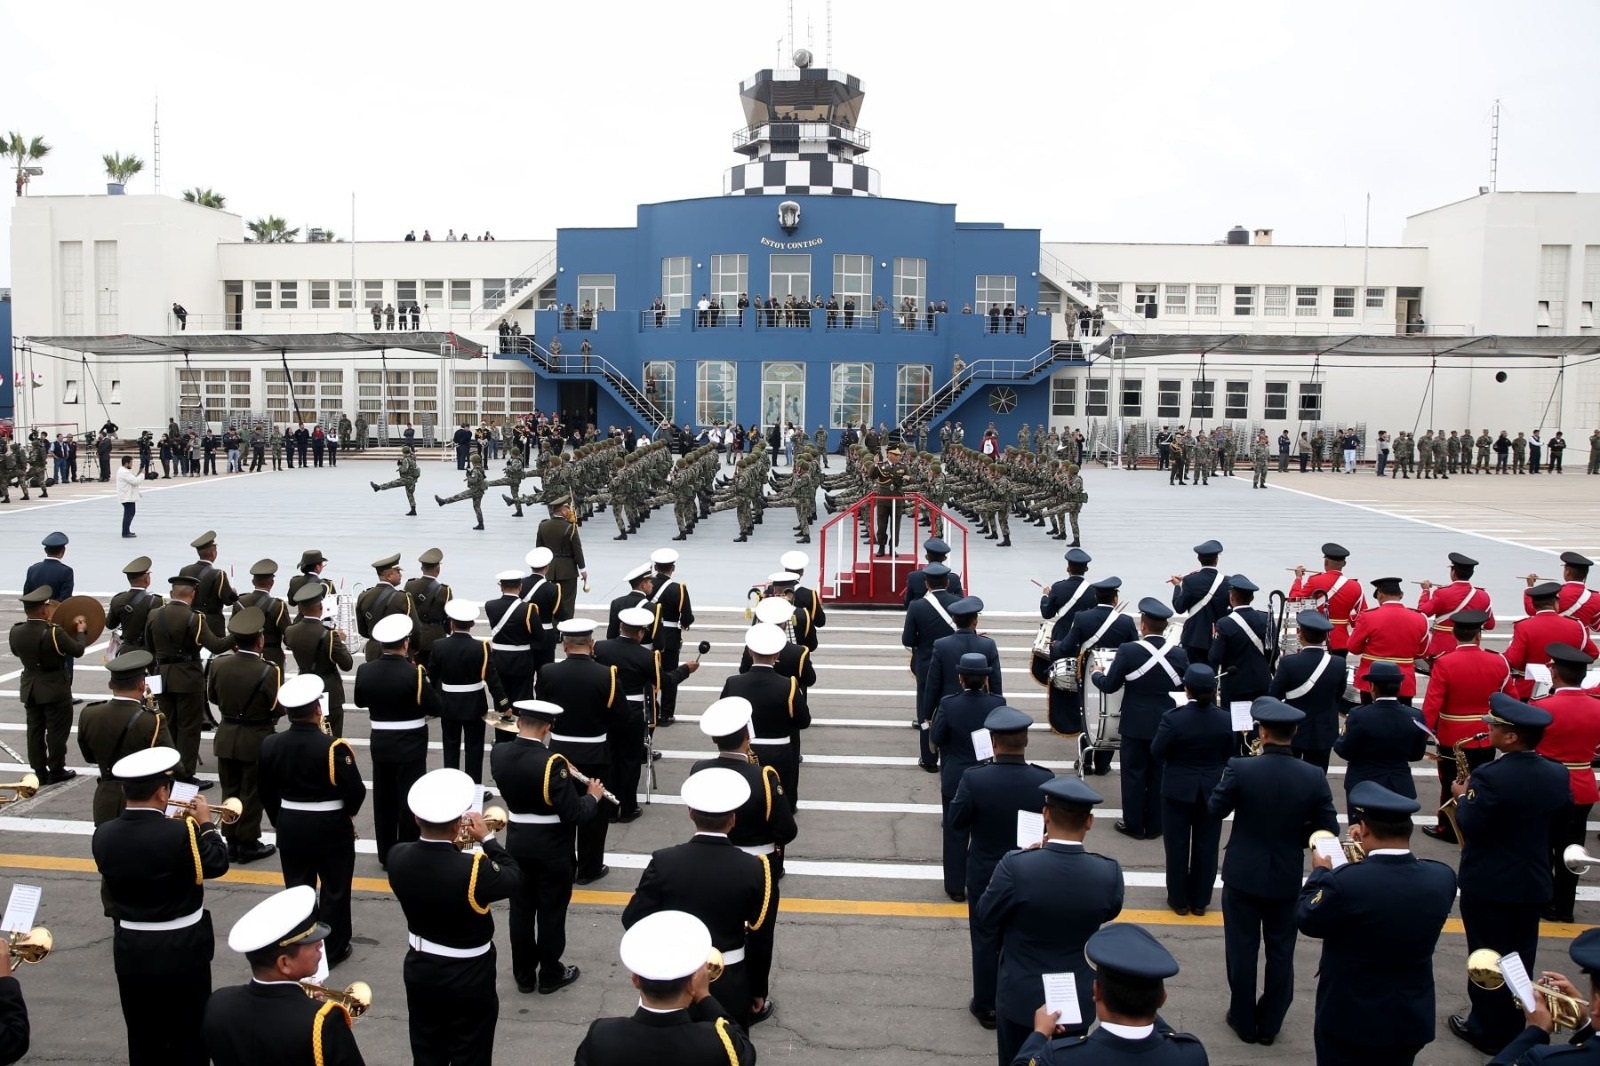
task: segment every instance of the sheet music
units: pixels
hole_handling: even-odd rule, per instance
[[[146,685],[148,690],[151,695],[160,695],[163,691],[163,678],[158,674],[153,674],[146,677]]]
[[[319,942],[319,959],[316,971],[308,980],[314,983],[325,985],[330,973],[326,950],[326,941]]]
[[[1439,743],[1437,736],[1421,719],[1412,717],[1411,720],[1412,724],[1425,733],[1431,741]]]
[[[1042,974],[1042,979],[1046,1011],[1061,1012],[1057,1024],[1064,1026],[1081,1025],[1082,1021],[1076,989],[1076,977],[1073,972]]]
[[[980,761],[986,761],[994,757],[994,752],[991,735],[988,729],[981,728],[971,731],[972,744],[976,758]]]
[[[1508,952],[1501,957],[1500,970],[1506,981],[1507,986],[1524,1010],[1532,1010],[1536,1002],[1533,984],[1522,960],[1517,952]]]
[[[477,784],[474,789],[474,798],[471,810],[476,813],[482,814],[484,808],[486,789],[485,785]]]
[[[38,886],[18,883],[13,885],[3,918],[0,922],[0,931],[11,933],[19,932],[26,933],[33,928],[43,890]]]
[[[1329,860],[1335,869],[1347,863],[1348,859],[1338,838],[1330,836],[1326,837],[1318,836],[1315,841],[1315,849],[1317,854]]]
[[[1042,843],[1044,836],[1044,820],[1041,812],[1024,810],[1018,810],[1017,815],[1017,847],[1022,850]]]
[[[1253,729],[1254,721],[1251,711],[1252,705],[1251,701],[1235,701],[1228,703],[1233,731],[1244,733]]]
[[[193,800],[199,793],[199,786],[193,783],[185,782],[175,782],[170,786],[169,801],[165,812],[166,816],[171,817]]]
[[[1534,683],[1532,698],[1539,698],[1548,694],[1553,688],[1553,677],[1549,665],[1545,664],[1527,663],[1524,668],[1524,675],[1527,680]]]

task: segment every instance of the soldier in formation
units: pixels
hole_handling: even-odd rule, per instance
[[[500,477],[485,482],[485,488],[503,486],[510,487],[510,495],[502,495],[502,499],[515,508],[513,517],[523,517],[524,513],[520,493],[520,486],[526,475],[523,456],[520,449],[512,448],[508,454]]]
[[[410,444],[401,447],[401,454],[397,462],[397,478],[381,485],[375,482],[371,482],[374,493],[395,488],[404,488],[409,506],[408,516],[416,516],[415,488],[420,477],[420,469],[415,459]],[[273,459],[276,464],[276,451]]]
[[[1265,489],[1270,460],[1270,446],[1265,430],[1258,430],[1255,440],[1252,445],[1251,454],[1253,469],[1253,487]]]
[[[437,503],[440,507],[470,499],[477,522],[473,530],[485,530],[482,509],[482,499],[486,490],[486,481],[481,454],[474,452],[466,476],[466,489],[449,497],[434,496]]]

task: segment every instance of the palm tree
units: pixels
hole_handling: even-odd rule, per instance
[[[295,241],[300,233],[299,228],[288,229],[286,220],[277,216],[267,216],[246,224],[256,243],[286,243]]]
[[[185,190],[181,196],[184,201],[195,203],[201,206],[220,210],[225,207],[226,199],[224,195],[215,193],[210,187],[196,187],[189,190]]]
[[[13,159],[16,172],[16,181],[17,195],[21,196],[28,181],[28,175],[24,171],[33,162],[43,158],[51,151],[51,147],[40,137],[25,139],[22,134],[13,131],[0,140],[0,153]]]
[[[143,169],[143,161],[131,153],[125,156],[115,152],[102,157],[108,179],[115,184],[125,186],[129,180]]]

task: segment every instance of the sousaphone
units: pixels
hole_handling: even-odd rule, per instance
[[[97,643],[104,631],[106,620],[105,609],[96,598],[84,595],[75,595],[55,604],[49,613],[50,620],[71,632],[74,628],[74,619],[79,616],[84,617],[87,627],[84,637],[85,645]]]

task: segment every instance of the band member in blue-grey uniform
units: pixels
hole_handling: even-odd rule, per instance
[[[1542,1066],[1547,1063],[1556,1063],[1562,1066],[1589,1066],[1600,1061],[1600,1039],[1596,1039],[1593,1020],[1600,1011],[1600,942],[1600,929],[1590,928],[1579,934],[1569,945],[1569,955],[1589,980],[1580,987],[1559,973],[1545,971],[1543,977],[1559,990],[1582,1003],[1579,1027],[1566,1045],[1548,1046],[1554,1025],[1548,1005],[1543,996],[1536,996],[1534,1009],[1527,1013],[1527,1028],[1492,1060],[1489,1066]]]
[[[974,733],[985,729],[985,723],[991,711],[1004,704],[1004,698],[988,691],[989,665],[983,654],[971,653],[962,656],[958,664],[958,675],[961,691],[942,700],[934,713],[929,732],[929,742],[939,754],[941,778],[942,828],[942,863],[945,893],[955,902],[966,901],[964,876],[970,835],[968,831],[955,829],[952,823],[951,806],[965,772],[980,762],[974,749]]]
[[[937,758],[931,747],[925,724],[932,716],[940,698],[931,698],[926,690],[927,675],[936,641],[955,632],[956,626],[948,607],[960,599],[945,588],[949,571],[943,563],[931,563],[923,570],[927,591],[907,606],[901,644],[910,650],[909,666],[916,683],[915,724],[922,731],[919,737],[919,762],[925,767],[936,764]]]
[[[1364,860],[1335,867],[1332,860],[1314,851],[1312,872],[1300,892],[1295,919],[1301,933],[1323,940],[1318,976],[1314,1033],[1317,1066],[1408,1066],[1435,1035],[1434,950],[1455,900],[1455,872],[1446,864],[1417,858],[1408,848],[1419,803],[1369,780],[1350,789],[1351,837],[1365,849]]]
[[[968,1009],[985,1029],[996,1028],[995,998],[1000,946],[993,932],[985,929],[977,919],[977,907],[1000,859],[1016,847],[1018,811],[1033,811],[1040,801],[1039,788],[1055,776],[1049,769],[1026,762],[1025,754],[1032,717],[1006,705],[991,710],[984,722],[996,754],[993,762],[971,768],[961,779],[950,806],[949,823],[956,832],[969,834],[965,874],[965,894],[968,910],[973,976],[973,995]]]
[[[1209,1060],[1199,1040],[1191,1034],[1175,1032],[1157,1013],[1167,1000],[1164,980],[1179,973],[1179,965],[1169,952],[1143,927],[1126,922],[1105,926],[1088,939],[1083,951],[1094,972],[1093,1002],[1099,1025],[1091,1035],[1076,1037],[1060,1037],[1059,1014],[1042,1005],[1035,1014],[1035,1027],[1019,1051],[1013,1066],[1207,1066]]]
[[[1207,661],[1216,623],[1228,610],[1228,580],[1218,569],[1218,559],[1224,547],[1217,540],[1207,540],[1193,549],[1198,558],[1199,568],[1182,577],[1174,575],[1169,581],[1174,587],[1171,603],[1175,611],[1187,614],[1181,633],[1180,642],[1192,662]]]
[[[1050,640],[1052,644],[1066,638],[1078,613],[1097,603],[1087,572],[1091,557],[1080,548],[1071,548],[1066,554],[1068,577],[1053,583],[1041,597],[1041,618],[1051,622]],[[1035,653],[1030,656],[1030,672],[1034,679],[1046,689],[1048,718],[1053,731],[1069,736],[1082,730],[1081,697],[1051,684],[1051,658]]]
[[[1003,695],[1003,683],[998,648],[994,640],[977,632],[978,618],[985,605],[979,597],[966,597],[950,604],[948,610],[957,631],[934,642],[918,715],[922,728],[928,728],[934,709],[943,698],[959,691],[958,666],[963,655],[971,653],[983,654],[990,664],[989,691],[997,695]],[[937,761],[924,761],[919,764],[928,773],[938,772]]]
[[[1162,767],[1160,786],[1162,795],[1167,902],[1174,913],[1204,915],[1211,903],[1218,862],[1221,821],[1209,813],[1208,800],[1237,744],[1228,713],[1216,704],[1217,679],[1209,665],[1191,663],[1182,678],[1187,703],[1163,715],[1150,754]]]
[[[1339,734],[1341,704],[1346,684],[1344,658],[1332,654],[1326,643],[1334,626],[1323,613],[1306,609],[1295,616],[1301,650],[1280,658],[1268,689],[1268,695],[1283,701],[1305,713],[1306,719],[1296,731],[1292,748],[1296,756],[1326,771],[1334,743]]]
[[[1351,799],[1353,792],[1362,782],[1373,781],[1403,796],[1415,798],[1416,792],[1411,765],[1424,757],[1428,740],[1419,710],[1400,704],[1397,698],[1404,678],[1400,668],[1392,663],[1376,661],[1367,666],[1362,678],[1372,685],[1373,702],[1352,708],[1347,718],[1345,730],[1335,743],[1335,750],[1346,763],[1345,786],[1348,812],[1352,823],[1356,821]]]
[[[1242,701],[1252,701],[1267,694],[1271,675],[1266,648],[1272,640],[1269,617],[1265,612],[1250,606],[1259,587],[1242,574],[1227,578],[1229,608],[1214,624],[1214,634],[1206,660],[1218,674],[1221,702],[1225,705]]]
[[[978,905],[977,922],[998,941],[1000,962],[996,998],[998,1063],[1010,1066],[1030,1032],[1042,990],[1042,974],[1074,972],[1082,1024],[1064,1027],[1065,1036],[1086,1033],[1092,1012],[1092,971],[1083,954],[1086,939],[1121,912],[1124,896],[1123,872],[1115,859],[1085,851],[1084,840],[1093,823],[1093,809],[1103,798],[1074,777],[1055,777],[1041,786],[1046,840],[1034,849],[1010,852],[999,863]]]
[[[1218,819],[1235,815],[1222,873],[1225,945],[1230,1004],[1225,1020],[1245,1043],[1273,1044],[1292,1001],[1295,939],[1295,905],[1302,879],[1303,857],[1310,834],[1317,829],[1337,833],[1337,818],[1327,780],[1320,770],[1293,757],[1291,746],[1295,728],[1304,718],[1304,712],[1266,696],[1255,701],[1251,712],[1263,746],[1261,756],[1231,758],[1208,803],[1211,816]],[[1265,939],[1265,972],[1261,996],[1257,999],[1257,960]]]
[[[1120,715],[1121,782],[1124,817],[1114,825],[1117,831],[1137,839],[1155,838],[1162,834],[1161,767],[1150,750],[1164,714],[1174,708],[1173,693],[1182,691],[1184,673],[1189,664],[1181,648],[1167,642],[1163,634],[1173,613],[1162,601],[1147,597],[1138,602],[1140,639],[1122,644],[1106,673],[1093,672],[1089,679],[1097,690],[1107,693],[1124,692]]]
[[[1097,605],[1076,612],[1067,637],[1052,644],[1049,655],[1053,661],[1065,658],[1076,661],[1082,679],[1089,665],[1085,653],[1097,649],[1117,649],[1126,643],[1136,641],[1139,635],[1133,619],[1118,612],[1121,578],[1111,576],[1091,584]],[[1091,738],[1085,731],[1088,726],[1084,713],[1084,685],[1080,684],[1078,692],[1062,692],[1066,698],[1067,716],[1065,734],[1078,734],[1079,764],[1082,775],[1109,773],[1112,751],[1108,748],[1097,749],[1090,759],[1088,750]]]
[[[937,537],[930,537],[923,543],[926,564],[939,563],[948,565],[951,549],[948,543]],[[902,602],[905,607],[924,594],[925,589],[924,568],[910,572],[907,576]],[[951,570],[946,587],[959,598],[965,595],[959,574]]]

